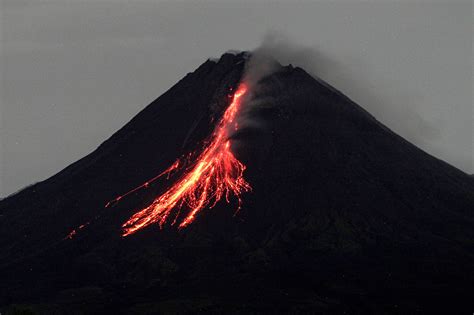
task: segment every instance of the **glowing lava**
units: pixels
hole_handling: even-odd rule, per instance
[[[91,223],[89,222],[86,223],[81,225],[76,229],[74,229],[63,239],[71,239],[76,235],[78,231],[84,228]]]
[[[161,227],[173,216],[173,226],[180,218],[180,212],[185,205],[188,209],[187,215],[179,222],[179,228],[183,228],[193,222],[198,212],[208,206],[213,207],[224,195],[228,203],[231,193],[238,199],[238,211],[241,205],[241,193],[252,190],[250,184],[244,179],[243,174],[246,167],[232,154],[228,131],[237,129],[236,117],[239,111],[242,99],[247,90],[246,84],[241,84],[233,95],[232,101],[220,120],[209,139],[205,148],[200,154],[192,154],[188,156],[197,156],[183,172],[179,179],[169,188],[148,206],[136,213],[122,225],[123,229],[123,236],[129,235],[151,224],[156,223]],[[108,203],[106,207],[118,201],[123,197],[139,189],[147,187],[152,181],[179,168],[183,163],[177,160],[173,165],[162,173],[138,187]]]

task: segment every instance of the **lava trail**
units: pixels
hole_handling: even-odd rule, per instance
[[[243,174],[246,168],[244,164],[237,159],[232,152],[228,134],[229,130],[237,130],[238,126],[236,119],[241,105],[242,99],[247,91],[247,86],[241,83],[232,97],[231,102],[206,143],[204,150],[199,154],[191,153],[188,157],[196,156],[183,171],[182,175],[164,193],[159,196],[148,206],[136,213],[122,225],[123,231],[123,236],[129,235],[151,224],[156,223],[161,227],[172,217],[172,226],[179,221],[179,228],[183,228],[193,222],[198,212],[207,206],[211,208],[224,197],[228,203],[231,193],[238,199],[238,212],[242,202],[241,197],[242,193],[252,190],[250,184],[244,179]],[[162,173],[124,195],[118,197],[107,204],[109,206],[123,197],[141,188],[145,188],[153,181],[185,164],[178,160]],[[186,216],[179,216],[183,208],[187,208]]]

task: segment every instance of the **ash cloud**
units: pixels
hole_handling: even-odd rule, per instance
[[[278,63],[285,65],[291,64],[302,68],[318,80],[323,80],[346,95],[367,110],[380,121],[411,142],[429,151],[436,149],[436,141],[442,137],[441,128],[445,122],[440,119],[433,121],[427,120],[417,106],[423,96],[414,89],[401,88],[397,82],[392,82],[386,78],[379,80],[382,90],[374,88],[368,78],[373,77],[370,66],[364,66],[363,62],[355,57],[350,63],[360,65],[356,68],[361,71],[356,73],[314,47],[301,45],[297,43],[282,32],[272,31],[266,33],[258,47],[253,50],[244,75],[244,81],[248,82],[251,92],[258,91],[258,82],[264,77],[272,74],[278,67]],[[250,96],[246,111],[242,115],[243,124],[258,126],[259,122],[248,113],[261,102]]]

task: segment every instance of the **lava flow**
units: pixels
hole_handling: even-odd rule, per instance
[[[236,130],[238,126],[236,121],[236,117],[239,111],[242,99],[247,91],[247,86],[241,83],[233,96],[231,102],[210,137],[204,150],[199,154],[190,154],[189,156],[196,156],[176,182],[148,206],[136,213],[122,225],[123,231],[123,236],[129,235],[153,223],[158,223],[160,228],[173,216],[172,226],[177,223],[183,206],[187,206],[188,212],[179,224],[179,228],[183,228],[193,222],[198,212],[208,206],[213,207],[224,196],[228,203],[231,193],[238,199],[238,211],[241,205],[241,193],[252,190],[250,184],[244,179],[243,174],[246,167],[232,153],[228,133],[231,129]],[[108,203],[106,207],[118,201],[124,196],[145,187],[158,178],[175,170],[183,164],[179,159],[173,165],[162,173],[138,187]]]

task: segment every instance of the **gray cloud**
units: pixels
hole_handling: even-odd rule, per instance
[[[352,77],[354,74],[347,70],[335,60],[319,51],[316,47],[305,46],[293,40],[282,31],[269,31],[263,38],[261,45],[254,52],[254,56],[250,61],[247,76],[253,80],[257,80],[273,71],[274,67],[273,58],[284,65],[291,64],[303,68],[314,77],[320,79],[320,74],[336,73],[346,82],[351,82],[352,90],[352,96],[358,99],[365,99],[366,103],[360,104],[370,112],[384,121],[392,128],[403,134],[405,138],[416,143],[433,141],[441,137],[441,119],[430,121],[424,118],[417,105],[421,97],[414,88],[406,87],[401,91],[397,82],[391,82],[387,79],[380,85],[391,86],[397,86],[397,92],[389,97],[378,95],[377,90],[368,87],[362,73],[358,73],[356,77]]]

